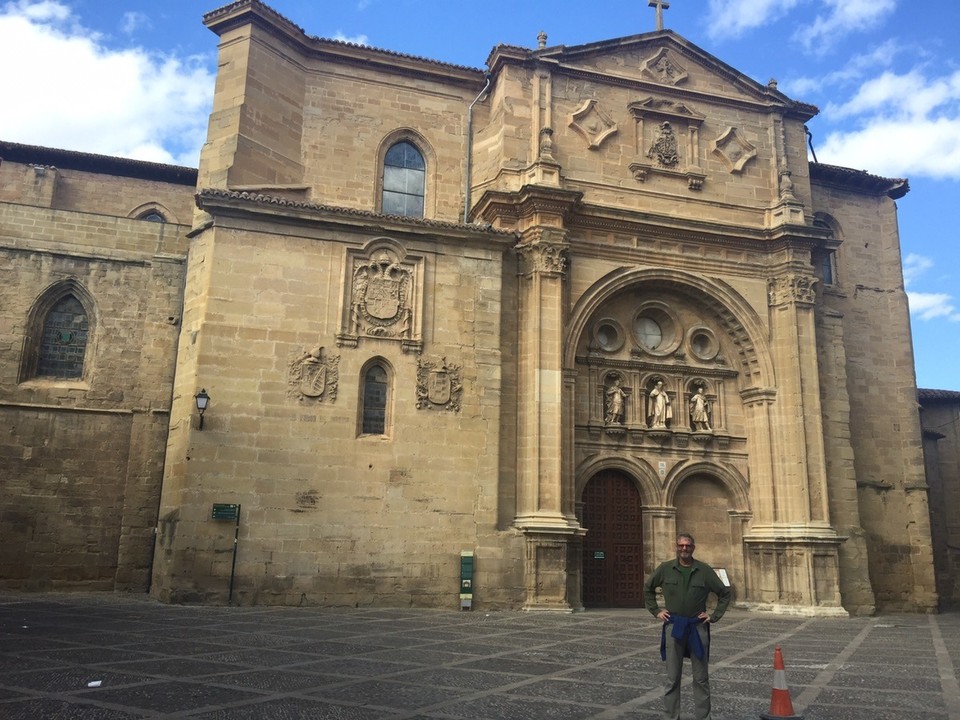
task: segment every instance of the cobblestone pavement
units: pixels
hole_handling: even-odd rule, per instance
[[[93,595],[0,595],[0,719],[238,718],[335,718],[345,720],[431,718],[500,720],[658,718],[663,670],[659,658],[659,623],[644,611],[593,611],[571,615],[470,611],[168,606],[141,596]],[[770,709],[774,646],[782,647],[793,710],[811,720],[890,720],[908,717],[960,720],[960,614],[885,616],[849,619],[813,619],[732,611],[714,628],[711,670],[715,720],[755,719]],[[683,719],[692,718],[689,686],[684,686]]]

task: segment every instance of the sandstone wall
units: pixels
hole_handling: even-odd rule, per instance
[[[815,206],[832,225],[841,243],[836,252],[835,286],[824,292],[824,307],[839,314],[844,343],[846,388],[838,388],[834,400],[825,401],[841,421],[845,417],[844,390],[849,402],[849,427],[853,458],[834,458],[844,465],[853,460],[861,524],[866,535],[870,574],[878,608],[888,610],[931,609],[937,605],[930,551],[930,530],[927,487],[924,472],[908,307],[903,281],[894,201],[884,196],[877,197],[815,185]],[[841,378],[824,377],[824,397],[831,398],[831,382],[841,382]],[[849,490],[836,503],[850,503]],[[834,465],[836,472],[846,472],[840,465]]]
[[[0,445],[0,584],[17,589],[108,589],[147,590],[180,316],[186,227],[127,218],[130,209],[153,201],[188,216],[191,188],[86,172],[48,170],[39,174],[33,166],[4,162],[0,166],[0,408],[7,431]],[[35,317],[34,306],[48,290],[71,287],[87,302],[90,331],[81,378],[71,380],[32,376],[22,356],[33,347],[43,319]]]

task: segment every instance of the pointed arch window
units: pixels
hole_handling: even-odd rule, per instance
[[[361,434],[368,435],[386,435],[387,421],[387,413],[389,390],[389,376],[383,365],[377,363],[368,367],[364,373],[362,386],[361,421]]]
[[[422,153],[411,143],[405,140],[393,144],[384,156],[383,171],[382,211],[385,214],[422,218],[424,214],[425,176],[425,162]]]
[[[91,354],[89,350],[94,340],[96,323],[93,299],[81,284],[71,279],[53,285],[37,298],[26,320],[26,330],[20,363],[19,382],[25,382],[35,378],[48,378],[64,380],[89,380]]]
[[[78,299],[72,293],[64,296],[54,303],[44,318],[37,355],[36,368],[36,376],[74,379],[82,378],[89,331],[89,323],[86,310]]]

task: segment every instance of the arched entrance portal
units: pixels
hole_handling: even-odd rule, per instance
[[[686,478],[675,492],[674,499],[677,532],[689,532],[693,534],[697,543],[696,556],[716,568],[728,569],[732,567],[733,553],[730,513],[733,503],[726,488],[715,478],[703,472]]]
[[[584,539],[583,576],[583,602],[586,607],[643,607],[643,568],[641,506],[640,495],[633,481],[626,475],[618,471],[606,470],[595,475],[585,486],[582,497],[583,507],[583,525],[588,531]]]

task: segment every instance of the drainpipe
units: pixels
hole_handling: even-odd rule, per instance
[[[472,118],[474,105],[481,100],[488,91],[492,81],[492,75],[488,71],[485,75],[485,86],[474,100],[469,106],[467,120],[467,143],[466,154],[465,175],[464,210],[463,223],[467,225],[468,221],[470,208],[471,178],[472,136]]]
[[[814,163],[819,164],[817,158],[813,145],[813,136],[811,132],[807,126],[803,126],[807,137],[809,148],[813,158]]]

